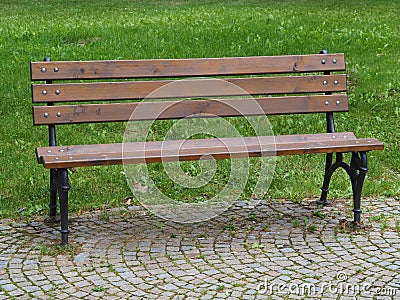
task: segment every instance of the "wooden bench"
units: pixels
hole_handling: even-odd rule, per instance
[[[197,160],[207,154],[217,159],[228,159],[232,157],[326,153],[325,173],[320,204],[326,203],[330,179],[335,170],[341,167],[350,175],[354,201],[354,223],[360,224],[361,193],[367,168],[367,150],[383,150],[383,144],[374,138],[356,138],[352,132],[336,133],[333,112],[348,112],[348,102],[344,54],[329,54],[324,50],[319,54],[303,55],[219,58],[169,59],[119,61],[63,61],[53,62],[47,59],[43,62],[31,62],[32,92],[34,125],[47,125],[49,132],[49,146],[36,148],[37,161],[50,171],[50,218],[55,218],[58,198],[60,203],[61,229],[62,244],[68,244],[68,193],[70,189],[68,177],[68,168],[106,165],[160,162],[165,159]],[[152,92],[178,78],[192,78],[185,81],[187,88],[166,93],[164,101],[148,102],[148,111],[159,111],[165,103],[173,104],[156,119],[181,119],[189,116],[206,117],[210,114],[226,117],[260,114],[260,111],[230,109],[230,104],[246,107],[247,98],[239,98],[247,93],[254,96],[264,115],[322,113],[326,115],[326,132],[315,134],[307,134],[275,136],[274,151],[270,151],[271,137],[254,137],[222,139],[200,139],[185,144],[184,149],[177,150],[182,141],[166,141],[169,151],[162,151],[163,142],[141,142],[124,145],[129,151],[122,152],[122,144],[56,146],[56,126],[66,124],[129,121],[133,110]],[[226,78],[226,81],[239,87],[244,92],[231,92],[206,86],[209,82],[204,77]],[[154,114],[143,113],[135,117],[136,120],[154,119]],[[350,163],[343,162],[343,153],[351,153]],[[213,98],[225,96],[222,101]],[[193,101],[186,100],[193,97]]]

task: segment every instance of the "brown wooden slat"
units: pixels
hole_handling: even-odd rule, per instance
[[[341,112],[348,111],[348,102],[347,95],[343,94],[336,94],[332,95],[292,96],[280,97],[229,99],[191,100],[152,102],[119,103],[105,104],[64,105],[60,106],[37,106],[33,107],[34,125],[62,124],[81,123],[105,122],[112,122],[134,120],[172,119],[190,117],[208,117],[211,115],[224,117],[233,116],[240,116],[286,114],[305,113],[328,112]]]
[[[147,81],[119,82],[82,83],[68,84],[36,84],[32,85],[33,102],[62,102],[112,100],[171,98],[203,97],[256,95],[265,94],[285,94],[300,93],[331,92],[342,92],[347,90],[346,77],[345,73],[338,75],[298,76],[259,77],[253,78],[229,78],[224,80],[202,79],[198,79],[171,81],[167,80]]]
[[[95,144],[83,145],[59,146],[40,147],[36,149],[37,157],[66,155],[77,155],[84,154],[95,155],[98,153],[107,155],[121,152],[123,147],[128,152],[133,152],[142,151],[145,146],[147,150],[160,150],[160,142],[138,142],[134,143]],[[334,135],[336,140],[355,140],[356,136],[351,132],[341,132],[339,133],[330,133],[308,134],[287,135],[277,136],[274,137],[276,142],[287,143],[312,142],[323,142],[328,139],[331,140]],[[163,149],[167,150],[176,149],[180,147],[182,140],[171,140],[163,143]],[[198,140],[194,139],[190,140],[185,140],[185,147],[190,149],[196,146]],[[207,147],[215,147],[221,143],[216,139],[210,139],[206,146]],[[255,144],[259,144],[258,137],[247,137],[249,146],[251,143]],[[227,142],[234,143],[237,137],[221,139]],[[269,141],[270,137],[266,135],[265,139]],[[198,144],[196,148],[201,148]]]
[[[32,80],[56,80],[126,78],[165,77],[198,76],[213,76],[239,74],[265,74],[278,73],[301,72],[345,71],[344,54],[315,54],[313,55],[269,56],[247,57],[213,58],[173,59],[136,60],[126,61],[108,61],[34,62],[31,63],[31,76]]]
[[[86,166],[109,165],[128,163],[133,164],[147,162],[147,163],[165,161],[208,159],[211,155],[217,159],[222,159],[234,157],[305,154],[379,150],[383,150],[383,143],[375,139],[355,139],[352,133],[314,134],[270,137],[272,136],[256,137],[209,139],[139,143],[113,144],[109,145],[94,145],[63,147],[46,147],[37,149],[38,161],[48,168],[64,168]]]

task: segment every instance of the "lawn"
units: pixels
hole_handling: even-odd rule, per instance
[[[34,147],[47,144],[47,128],[32,126],[29,71],[29,61],[41,61],[46,55],[56,60],[175,58],[267,55],[300,54],[317,53],[323,48],[332,53],[345,52],[350,93],[350,113],[336,115],[337,131],[353,131],[360,137],[376,137],[385,143],[385,151],[370,153],[370,168],[364,189],[364,196],[400,197],[400,159],[399,150],[400,132],[398,122],[400,115],[400,64],[399,1],[331,1],[168,1],[88,0],[84,1],[36,0],[1,0],[0,21],[0,123],[0,217],[30,216],[47,212],[48,172],[35,162]],[[124,205],[124,198],[131,195],[121,167],[79,168],[71,176],[71,211]],[[322,182],[324,157],[315,155],[278,158],[274,179],[266,197],[297,200],[317,196]],[[110,140],[122,141],[125,123],[109,125],[89,125],[79,128],[72,126],[59,126],[59,144],[72,142],[93,143]],[[324,130],[324,117],[293,116],[282,118],[270,118],[275,133],[290,133]],[[352,197],[348,178],[341,172],[335,176],[330,197]],[[181,192],[178,196],[191,201],[192,194]],[[246,199],[252,196],[249,187],[241,197]],[[160,185],[164,185],[164,179],[160,177]]]

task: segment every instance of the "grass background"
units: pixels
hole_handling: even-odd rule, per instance
[[[399,1],[308,1],[168,1],[88,0],[84,1],[36,0],[1,0],[0,26],[0,217],[13,217],[47,212],[48,190],[48,172],[35,162],[34,148],[47,143],[47,127],[32,127],[29,69],[29,61],[41,61],[47,55],[55,60],[129,59],[240,56],[318,53],[323,48],[331,53],[342,52],[346,54],[350,94],[350,113],[336,115],[337,131],[354,131],[359,137],[376,137],[385,143],[385,151],[370,153],[370,168],[363,195],[376,196],[400,196],[399,118],[400,114],[400,44],[398,15],[400,8]],[[123,199],[130,194],[121,167],[79,168],[71,176],[71,211],[123,205]],[[298,199],[317,196],[322,182],[324,157],[320,155],[278,158],[276,172],[268,197]],[[59,126],[58,139],[59,144],[121,141],[125,127],[123,123],[112,125]],[[324,115],[318,117],[312,116],[270,117],[275,134],[324,131]],[[349,179],[340,172],[333,177],[331,197],[351,197]],[[192,196],[182,193],[182,198]]]

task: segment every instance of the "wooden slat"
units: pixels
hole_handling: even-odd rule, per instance
[[[338,75],[298,76],[259,77],[251,78],[229,78],[224,80],[206,79],[196,79],[172,81],[168,80],[121,82],[80,83],[70,84],[36,84],[32,85],[33,102],[68,102],[112,100],[171,98],[203,97],[256,95],[267,94],[285,94],[300,93],[331,92],[342,92],[347,90],[346,77],[345,73]]]
[[[253,156],[288,155],[318,153],[325,153],[359,151],[383,150],[383,143],[375,139],[356,139],[352,133],[338,133],[328,134],[317,134],[282,136],[275,137],[271,136],[235,138],[203,139],[181,141],[179,140],[158,142],[114,144],[106,145],[90,145],[63,147],[49,147],[37,148],[37,159],[47,168],[63,168],[87,166],[110,165],[126,163],[133,164],[147,162],[208,159],[212,156],[217,159]]]
[[[314,54],[316,55],[267,56],[249,57],[215,58],[173,59],[136,60],[124,61],[109,61],[33,62],[31,64],[31,76],[32,80],[58,80],[124,78],[167,77],[202,76],[213,76],[239,74],[261,74],[303,72],[344,71],[345,69],[344,54]]]
[[[37,106],[33,107],[34,125],[62,124],[105,122],[109,122],[164,119],[172,119],[190,117],[202,117],[219,116],[223,117],[234,116],[270,115],[279,114],[313,113],[320,112],[343,112],[348,111],[348,102],[347,95],[343,94],[336,94],[332,95],[294,96],[279,97],[228,99],[190,100],[151,102],[118,103],[106,104],[64,105],[60,106]]]

